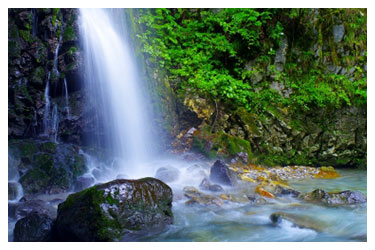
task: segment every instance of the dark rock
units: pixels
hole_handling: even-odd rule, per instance
[[[291,188],[284,187],[280,185],[277,185],[276,189],[275,189],[274,193],[279,196],[282,195],[291,195],[293,197],[298,197],[300,194],[300,192]]]
[[[300,196],[307,201],[322,203],[328,205],[348,205],[352,204],[365,203],[366,201],[366,197],[359,191],[352,191],[348,190],[339,192],[327,192],[323,190],[319,189],[317,189],[311,192]]]
[[[179,176],[180,172],[178,169],[170,166],[166,167],[162,167],[158,169],[155,175],[155,178],[159,179],[165,182],[172,182],[177,180]]]
[[[16,224],[14,230],[14,241],[19,242],[39,242],[46,241],[50,240],[50,235],[52,227],[53,221],[48,215],[35,212],[32,212],[25,217],[19,220]]]
[[[292,223],[296,226],[300,228],[306,228],[314,230],[318,232],[322,232],[328,226],[322,221],[320,221],[315,218],[310,217],[306,216],[298,215],[288,213],[280,212],[276,212],[278,213],[273,213],[270,215],[270,219],[273,224],[273,225],[277,225],[281,223],[284,219]]]
[[[111,182],[91,187],[80,192],[70,195],[65,202],[61,203],[58,208],[58,214],[56,222],[56,232],[59,240],[68,241],[115,241],[141,231],[150,232],[157,228],[159,229],[173,222],[173,217],[171,208],[172,204],[172,192],[171,188],[159,180],[152,178],[144,178],[137,180],[115,180]]]
[[[220,186],[221,185],[215,184],[211,185],[211,184],[207,178],[204,178],[199,186],[202,190],[208,190],[214,192],[220,192],[225,190]]]
[[[233,186],[237,183],[235,175],[223,161],[219,160],[217,160],[211,168],[210,175],[210,180],[224,185]]]

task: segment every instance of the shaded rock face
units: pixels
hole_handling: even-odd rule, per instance
[[[352,191],[348,190],[339,192],[327,192],[323,190],[319,189],[317,189],[313,191],[304,195],[302,195],[302,198],[308,201],[322,203],[328,205],[348,205],[361,203],[365,203],[367,200],[365,196],[359,191]]]
[[[137,180],[115,180],[111,182],[91,187],[80,192],[70,195],[65,202],[59,205],[56,223],[56,232],[59,240],[66,241],[116,241],[120,239],[124,240],[138,234],[149,233],[164,227],[169,224],[173,223],[173,217],[171,208],[172,204],[172,192],[171,188],[159,180],[152,178],[145,178]]]
[[[77,19],[78,9],[8,9],[8,46],[9,50],[8,57],[8,105],[9,109],[8,124],[8,138],[23,138],[38,137],[43,130],[43,119],[46,101],[43,95],[48,78],[50,82],[50,93],[51,103],[57,103],[60,121],[68,119],[65,109],[64,77],[67,81],[69,95],[83,88],[81,82],[82,57],[78,40],[78,26]],[[57,67],[53,70],[55,58]],[[75,103],[74,97],[69,102]],[[58,75],[56,70],[60,71]]]
[[[49,241],[51,238],[51,233],[53,221],[48,215],[35,212],[32,212],[25,217],[19,220],[16,224],[14,230],[14,241],[23,242],[38,242]]]
[[[234,175],[226,164],[222,161],[221,160],[217,160],[211,168],[210,173],[210,180],[214,182],[229,186],[233,186],[237,183],[235,175]]]
[[[15,158],[19,160],[18,171],[21,176],[19,180],[23,188],[24,194],[28,195],[39,194],[52,194],[64,192],[72,190],[79,176],[85,173],[87,169],[83,155],[81,155],[77,146],[62,143],[58,144],[51,142],[46,142],[31,140],[14,140],[9,143],[9,148],[13,153]]]
[[[204,178],[200,184],[199,186],[201,189],[210,191],[215,192],[220,192],[225,190],[220,186],[221,185],[215,184],[212,185],[207,178]]]

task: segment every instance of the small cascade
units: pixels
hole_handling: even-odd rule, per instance
[[[69,104],[69,100],[68,91],[66,78],[64,78],[64,85],[65,101],[65,109],[67,116],[68,119],[70,119],[70,113]]]
[[[51,136],[54,140],[55,143],[57,143],[57,137],[58,133],[59,121],[58,111],[57,104],[54,104],[54,106],[52,112]]]
[[[45,109],[43,117],[43,132],[42,136],[45,137],[52,139],[56,142],[57,140],[58,128],[58,124],[59,120],[58,117],[58,113],[57,104],[55,103],[52,110],[51,109],[50,90],[50,86],[51,72],[48,73],[48,74],[45,91],[44,93],[45,103]],[[53,76],[58,78],[60,74],[57,67],[59,48],[62,40],[62,36],[61,34],[57,45],[56,46],[54,59],[53,64],[52,72]]]
[[[32,29],[31,31],[33,36],[37,36],[37,31],[38,21],[38,17],[36,11],[36,9],[32,9],[31,11],[32,17]]]
[[[44,94],[45,103],[45,108],[43,118],[43,133],[44,135],[48,135],[49,124],[50,104],[49,90],[50,88],[50,78],[51,72],[49,72],[47,78],[46,86]]]

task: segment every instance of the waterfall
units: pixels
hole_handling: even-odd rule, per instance
[[[46,86],[44,94],[45,103],[45,107],[43,117],[43,124],[44,134],[47,135],[49,134],[49,123],[50,105],[50,99],[49,95],[50,83],[50,77],[51,73],[49,71],[47,78]]]
[[[116,155],[125,161],[125,165],[126,173],[133,172],[139,173],[141,167],[135,167],[151,157],[153,138],[152,140],[149,131],[151,124],[148,118],[145,104],[147,101],[142,94],[142,88],[143,82],[139,80],[135,60],[132,53],[126,28],[125,14],[125,10],[121,9],[80,9],[81,19],[81,38],[83,45],[85,60],[85,84],[91,98],[91,103],[96,109],[97,114],[102,120],[103,133],[105,134],[109,145]]]
[[[70,115],[69,102],[68,90],[67,85],[66,78],[64,78],[64,85],[65,101],[65,109],[67,116],[68,119],[70,119]]]
[[[58,125],[54,124],[57,122],[58,124],[58,119],[57,108],[56,103],[51,111],[50,90],[50,82],[51,72],[48,72],[47,80],[44,95],[45,103],[45,107],[43,117],[43,132],[42,136],[44,136],[50,138],[52,137],[55,142],[57,141]],[[55,77],[59,77],[60,73],[57,68],[58,56],[60,44],[62,40],[62,36],[61,34],[58,42],[56,46],[53,64],[52,73]]]

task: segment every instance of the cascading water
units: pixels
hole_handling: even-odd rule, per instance
[[[151,158],[152,146],[153,141],[149,135],[147,126],[151,126],[147,118],[147,113],[144,105],[146,101],[142,95],[142,82],[138,79],[136,66],[128,40],[127,33],[124,25],[125,21],[124,10],[96,9],[81,9],[81,33],[85,57],[85,83],[91,98],[91,103],[96,108],[97,114],[103,121],[104,132],[110,148],[114,151],[115,155],[124,160],[123,165],[127,175],[135,177],[148,175],[142,171],[141,163]]]
[[[43,136],[45,136],[49,138],[52,138],[56,143],[57,141],[57,137],[58,121],[57,107],[56,103],[51,111],[50,90],[50,84],[51,72],[48,73],[48,74],[45,91],[44,93],[45,103],[45,108],[43,118]],[[54,59],[53,64],[52,72],[53,76],[58,78],[60,74],[60,73],[57,68],[57,67],[59,48],[62,41],[62,36],[61,34],[58,42],[56,46]]]
[[[70,119],[70,114],[69,103],[69,99],[68,90],[66,78],[64,78],[64,85],[65,101],[65,109],[67,116],[68,119]]]

